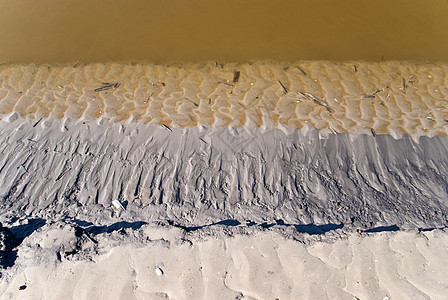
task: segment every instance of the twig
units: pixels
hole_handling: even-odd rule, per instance
[[[172,129],[166,125],[165,124],[161,124],[162,127],[172,132]]]
[[[32,126],[35,127],[41,122],[42,118],[41,118]]]
[[[98,242],[92,238],[84,231],[83,230],[83,235],[90,241],[96,245],[97,243],[98,245]]]
[[[233,86],[234,85],[224,81],[218,81],[219,84],[224,84],[229,86]]]
[[[233,81],[234,83],[238,82],[238,81],[240,77],[240,71],[236,71],[234,72]]]
[[[94,89],[94,92],[98,92],[114,88],[114,89],[118,88],[121,84],[122,83],[110,83],[102,82],[103,86],[98,88]]]
[[[367,95],[362,95],[364,99],[365,98],[375,98],[375,95],[379,93],[379,92],[383,92],[384,90],[385,89],[382,89],[378,90],[371,94]]]
[[[184,98],[188,101],[191,102],[194,106],[198,107],[200,105],[195,102],[187,98]]]
[[[403,90],[403,92],[406,92],[407,86],[406,82],[404,78],[402,78]]]
[[[312,100],[316,103],[324,107],[331,113],[332,113],[332,109],[329,107],[327,103],[311,94],[306,92],[302,92],[300,91],[299,93],[307,98]]]
[[[287,94],[288,92],[288,90],[283,84],[280,80],[278,80],[279,84],[280,84],[284,91],[284,94]]]
[[[302,74],[306,76],[307,74],[304,70],[304,69],[299,66],[296,67],[302,72]]]

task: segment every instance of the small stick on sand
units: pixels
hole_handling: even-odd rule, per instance
[[[302,72],[302,74],[306,76],[307,74],[304,70],[304,69],[299,66],[296,67]]]
[[[42,118],[41,118],[32,126],[35,127],[41,122]]]
[[[218,81],[218,84],[224,84],[229,86],[233,86],[234,85],[224,81]]]
[[[280,84],[284,91],[284,94],[287,94],[288,92],[288,90],[283,84],[280,80],[278,80],[279,84]]]
[[[236,71],[234,72],[233,81],[234,83],[238,82],[238,81],[240,77],[240,71]]]
[[[98,88],[94,89],[94,92],[98,92],[114,88],[114,89],[118,88],[121,84],[122,83],[110,83],[102,82],[103,86]]]
[[[172,129],[166,125],[165,124],[161,124],[162,127],[172,132]]]
[[[312,100],[316,103],[324,107],[331,113],[332,113],[332,110],[327,103],[311,94],[306,92],[302,92],[300,91],[299,93],[307,98]]]
[[[381,89],[379,90],[378,90],[371,94],[367,95],[362,95],[363,98],[375,98],[375,95],[379,93],[379,92],[383,92],[384,90],[385,89]]]
[[[98,244],[98,242],[92,238],[84,231],[83,232],[83,236],[84,236],[90,241],[94,244],[96,244],[94,245]]]
[[[198,107],[200,105],[195,102],[187,98],[184,98],[188,101],[191,102],[194,106]]]
[[[372,128],[371,127],[371,132],[373,137],[376,137],[376,133],[374,129]]]

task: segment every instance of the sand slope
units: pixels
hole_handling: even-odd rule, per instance
[[[318,130],[303,131],[297,130],[247,130],[235,128],[202,128],[168,129],[162,126],[114,123],[103,121],[43,119],[39,121],[20,118],[10,122],[0,121],[2,128],[0,155],[0,213],[11,216],[22,214],[40,217],[44,219],[67,216],[99,222],[112,222],[118,218],[111,201],[117,200],[125,204],[126,211],[121,216],[140,221],[169,220],[180,226],[201,226],[229,219],[244,222],[248,220],[259,223],[309,224],[368,228],[393,225],[406,228],[427,228],[447,226],[448,188],[446,180],[448,174],[448,137],[421,138],[415,141],[407,135],[397,139],[387,135],[369,135],[333,134],[324,137]]]

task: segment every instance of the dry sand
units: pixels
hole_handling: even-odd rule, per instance
[[[43,65],[0,65],[0,203],[2,280],[0,287],[3,298],[70,298],[145,299],[150,298],[195,299],[199,298],[248,299],[388,299],[443,299],[448,289],[446,269],[448,237],[446,233],[448,205],[447,64],[423,64],[398,62],[362,63],[299,62],[291,64],[257,62],[250,64],[179,64],[171,66],[143,64]]]
[[[20,248],[18,264],[24,267],[8,285],[3,284],[0,289],[4,299],[16,298],[27,299],[253,299],[444,299],[448,285],[446,277],[448,254],[448,236],[446,231],[379,233],[369,234],[354,233],[338,237],[324,236],[319,242],[306,235],[303,242],[284,237],[277,228],[255,230],[242,235],[203,238],[205,232],[186,233],[180,229],[165,227],[145,226],[137,230],[127,229],[122,233],[117,232],[105,233],[95,236],[98,246],[87,240],[77,238],[74,228],[63,222],[47,225],[27,238],[28,244]],[[145,242],[111,248],[110,241],[127,235]],[[77,253],[73,245],[81,247],[84,257]],[[215,228],[220,232],[226,228]],[[19,286],[27,286],[22,291]],[[41,245],[37,250],[35,244]]]

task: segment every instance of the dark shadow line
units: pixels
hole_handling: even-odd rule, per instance
[[[365,230],[363,231],[366,233],[370,233],[387,232],[395,232],[400,230],[400,228],[396,225],[392,225],[390,226],[381,226]]]
[[[259,224],[250,220],[247,220],[245,226],[250,227],[255,226],[259,226],[266,229],[276,226],[280,226],[293,227],[298,231],[303,233],[307,233],[311,235],[316,234],[323,234],[330,231],[342,228],[345,226],[342,224],[326,224],[322,225],[308,224],[287,224],[282,220],[278,220],[274,223],[267,223],[267,222]],[[232,219],[228,219],[210,224],[198,226],[190,226],[190,227],[174,224],[174,221],[168,221],[168,224],[174,226],[178,227],[190,232],[194,231],[208,227],[218,225],[222,225],[234,227],[237,226],[242,225],[239,221]]]
[[[0,224],[0,231],[2,235],[2,242],[4,245],[4,250],[0,251],[0,266],[5,269],[14,265],[17,258],[17,250],[13,250],[17,247],[23,242],[23,240],[45,224],[46,220],[39,218],[34,219],[29,219],[28,224],[24,224],[16,226],[10,228],[4,227]]]
[[[83,228],[84,231],[90,234],[95,235],[105,233],[110,233],[114,231],[118,231],[124,229],[130,228],[135,230],[139,229],[144,225],[148,224],[147,222],[141,221],[132,222],[121,221],[108,226],[92,226],[85,228]]]

